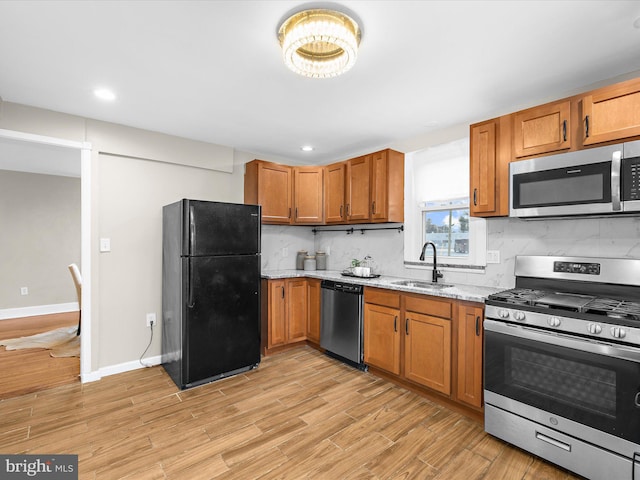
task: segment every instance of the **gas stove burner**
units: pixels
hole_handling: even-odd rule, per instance
[[[610,318],[620,319],[624,319],[640,321],[640,303],[628,301],[605,298],[597,298],[585,307],[585,313],[589,313],[599,315],[604,315]]]
[[[538,290],[523,288],[517,288],[490,295],[489,299],[506,302],[510,304],[523,305],[530,305],[534,303],[536,299],[549,293],[543,290]]]

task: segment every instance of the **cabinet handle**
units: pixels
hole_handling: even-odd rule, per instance
[[[350,204],[347,204],[346,207],[346,216],[349,217],[350,213]]]
[[[298,217],[298,207],[296,207],[295,210],[295,218],[297,221]]]
[[[398,316],[395,316],[394,321],[394,332],[395,332],[399,331],[397,329],[397,324]],[[639,394],[640,396],[640,393]]]
[[[288,216],[289,220],[291,217],[291,207],[289,207],[289,211]]]
[[[376,205],[375,201],[373,202],[372,203],[372,213],[375,214],[376,212]]]
[[[562,129],[563,135],[563,142],[566,142],[567,140],[567,120],[564,120],[563,123],[563,131]]]
[[[343,216],[343,205],[341,205],[340,208],[340,218],[344,217]]]
[[[286,298],[285,297],[285,287],[283,286],[281,287],[282,291],[282,299]]]
[[[409,335],[409,318],[407,317],[405,321],[405,331],[406,335]]]
[[[474,206],[477,206],[477,188],[474,188],[473,195],[473,202]]]
[[[589,115],[585,116],[585,138],[588,138],[589,136]]]
[[[480,316],[476,316],[475,329],[476,336],[480,336]]]

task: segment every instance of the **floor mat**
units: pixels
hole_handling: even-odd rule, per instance
[[[5,345],[7,350],[15,350],[33,348],[42,348],[51,350],[50,355],[53,357],[79,357],[80,351],[80,338],[77,334],[77,326],[64,327],[30,336],[11,339],[0,340],[0,346]]]

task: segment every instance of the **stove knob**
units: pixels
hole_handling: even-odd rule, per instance
[[[602,329],[600,325],[599,324],[589,323],[587,327],[589,333],[596,335],[601,333]]]
[[[623,328],[617,327],[612,327],[611,330],[611,335],[615,338],[623,338],[626,336],[626,332]]]
[[[510,314],[509,315],[509,310],[501,309],[500,309],[498,313],[499,316],[504,319],[508,318]]]
[[[514,314],[514,316],[515,320],[519,321],[523,321],[525,318],[525,313],[520,311],[516,311]]]
[[[556,327],[560,326],[561,322],[561,320],[557,317],[553,316],[548,318],[547,323],[552,327]]]

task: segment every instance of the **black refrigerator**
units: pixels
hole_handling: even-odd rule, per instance
[[[162,323],[163,327],[161,360],[165,369],[179,388],[185,389],[255,368],[260,363],[260,265],[261,215],[260,206],[184,199],[163,207]]]

